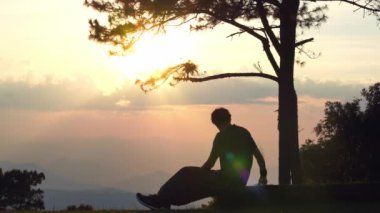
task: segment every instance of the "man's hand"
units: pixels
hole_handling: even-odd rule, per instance
[[[266,176],[260,176],[258,183],[258,185],[266,185],[268,181],[267,180]]]

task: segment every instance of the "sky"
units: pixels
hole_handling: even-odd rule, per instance
[[[144,79],[155,71],[190,59],[199,65],[199,69],[210,74],[229,72],[253,72],[255,63],[260,62],[264,71],[272,73],[258,42],[247,35],[231,38],[225,38],[235,30],[226,25],[205,32],[189,32],[188,26],[168,29],[166,35],[147,35],[136,45],[135,50],[124,57],[112,57],[108,55],[109,47],[88,40],[88,19],[99,15],[84,6],[81,0],[58,1],[54,0],[1,0],[0,15],[1,37],[0,48],[0,160],[21,163],[34,163],[65,177],[97,185],[110,186],[122,180],[156,171],[174,172],[186,165],[201,166],[208,157],[213,139],[218,130],[210,123],[210,114],[214,108],[223,106],[231,111],[233,123],[246,127],[252,134],[267,161],[269,183],[277,184],[278,148],[276,85],[270,81],[259,79],[234,79],[213,81],[206,83],[182,83],[173,87],[165,86],[146,94],[135,85],[136,79]],[[315,138],[313,128],[323,116],[325,101],[347,101],[360,96],[360,90],[380,81],[380,28],[375,19],[344,5],[332,4],[328,12],[329,20],[318,29],[307,31],[301,38],[314,37],[314,42],[307,44],[306,48],[322,55],[316,59],[301,58],[306,61],[305,67],[296,66],[295,83],[299,98],[299,123],[301,144],[308,138]],[[257,181],[258,167],[254,165],[250,185]]]

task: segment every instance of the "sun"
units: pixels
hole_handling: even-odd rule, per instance
[[[116,66],[122,76],[122,77],[130,79],[143,79],[148,77],[156,71],[165,69],[165,68],[182,63],[190,59],[191,52],[193,48],[193,40],[188,29],[189,28],[181,28],[177,27],[169,30],[165,33],[158,34],[150,33],[144,34],[141,38],[135,45],[133,51],[126,56],[113,56],[111,59]]]

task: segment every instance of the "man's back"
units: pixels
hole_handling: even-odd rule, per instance
[[[217,154],[220,160],[220,164],[222,172],[230,177],[235,178],[239,178],[244,184],[247,182],[250,172],[252,164],[252,155],[254,150],[257,149],[256,145],[250,133],[245,128],[235,125],[231,125],[219,132],[216,136],[214,142],[215,153]]]

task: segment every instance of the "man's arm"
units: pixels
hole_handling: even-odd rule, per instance
[[[207,161],[203,164],[202,168],[209,170],[213,167],[217,159],[218,158],[214,157],[211,153]]]
[[[265,166],[265,161],[254,140],[249,132],[247,130],[248,137],[251,145],[250,150],[252,150],[252,153],[256,159],[259,166],[260,172],[259,184],[267,184],[267,178],[266,180],[267,173],[266,164]]]
[[[213,143],[213,145],[210,155],[207,160],[203,165],[202,168],[209,170],[214,166],[216,161],[218,157],[217,151],[215,145],[216,138]]]
[[[255,157],[258,163],[260,170],[260,175],[259,184],[266,184],[267,182],[266,175],[267,177],[267,171],[264,158],[263,157],[261,153],[257,147],[255,145],[255,149],[253,150],[253,154]]]

